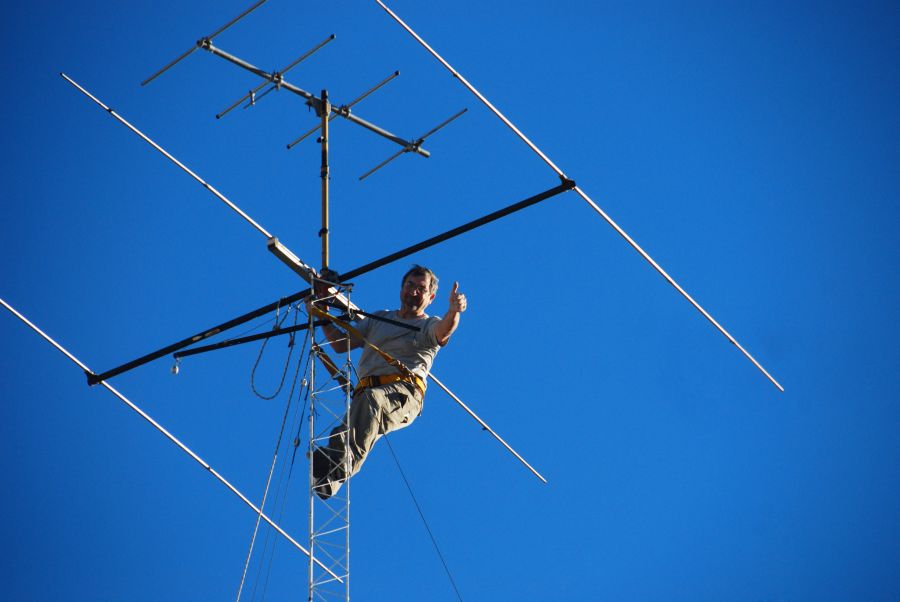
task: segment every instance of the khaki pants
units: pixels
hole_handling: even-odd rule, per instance
[[[344,481],[358,472],[375,443],[381,435],[401,429],[412,423],[421,412],[423,404],[422,396],[415,387],[399,380],[394,383],[363,389],[354,395],[347,420],[347,431],[348,447],[344,447],[343,427],[333,431],[327,448],[320,448],[314,456],[314,474],[322,475],[315,488],[320,497],[326,498],[336,493]],[[349,476],[346,469],[349,460]]]

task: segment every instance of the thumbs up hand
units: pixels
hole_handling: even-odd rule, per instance
[[[459,282],[455,282],[450,293],[449,302],[449,308],[451,312],[461,313],[465,311],[467,306],[467,301],[465,295],[458,292],[459,286]]]

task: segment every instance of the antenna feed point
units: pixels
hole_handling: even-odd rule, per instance
[[[85,374],[87,378],[87,382],[88,386],[93,386],[99,383],[101,381],[97,378],[97,374],[96,374],[89,370],[84,370]]]
[[[564,174],[560,174],[559,177],[563,185],[567,187],[567,189],[572,189],[576,187],[575,181],[565,176]]]

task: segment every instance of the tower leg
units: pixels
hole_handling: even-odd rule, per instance
[[[323,496],[319,487],[323,476],[348,475],[350,471],[348,454],[330,453],[331,448],[348,449],[348,434],[346,423],[351,401],[351,389],[342,383],[348,383],[353,370],[349,350],[342,370],[338,370],[333,362],[317,364],[318,353],[324,353],[319,345],[312,344],[311,352],[309,375],[310,406],[309,421],[309,539],[310,561],[308,567],[308,601],[350,599],[350,481],[346,481],[335,491]],[[327,567],[334,575],[323,570],[313,559]],[[315,330],[310,328],[311,336],[315,337]]]

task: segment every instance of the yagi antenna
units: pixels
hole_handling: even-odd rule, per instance
[[[212,39],[262,4],[262,0],[245,11],[240,15],[212,34],[197,41],[195,47],[184,53],[142,83],[142,85],[148,83],[188,56],[198,48],[205,50],[264,79],[263,85],[252,90],[233,105],[218,115],[220,117],[248,98],[255,102],[257,92],[267,85],[271,85],[277,89],[284,89],[302,97],[308,106],[312,107],[320,117],[324,112],[342,117],[391,141],[400,146],[424,157],[429,157],[430,153],[421,147],[417,140],[408,141],[352,113],[347,106],[341,106],[328,102],[300,87],[288,82],[284,78],[284,72],[323,46],[329,39],[315,47],[280,72],[268,72],[212,44]]]
[[[362,180],[403,154],[414,153],[427,158],[431,155],[423,146],[425,139],[465,113],[465,108],[420,137],[410,140],[406,140],[377,125],[363,119],[351,111],[351,107],[379,89],[399,75],[397,71],[346,106],[333,103],[325,89],[317,96],[285,80],[285,73],[335,38],[333,34],[293,61],[280,71],[268,72],[212,44],[213,38],[263,3],[259,2],[212,34],[198,40],[196,47],[207,51],[265,80],[216,116],[220,118],[249,98],[247,107],[255,105],[258,99],[275,90],[284,89],[303,98],[307,106],[313,109],[320,121],[317,125],[286,146],[289,149],[315,132],[321,132],[317,140],[321,147],[322,224],[318,234],[321,240],[322,252],[321,266],[323,271],[329,267],[329,191],[330,169],[328,161],[329,153],[329,124],[336,117],[342,117],[391,141],[401,147],[399,151],[358,178]],[[277,245],[270,247],[275,255],[293,269],[296,262],[290,254],[277,252]],[[147,83],[192,53],[191,49],[146,80]],[[269,86],[260,96],[256,95]]]

